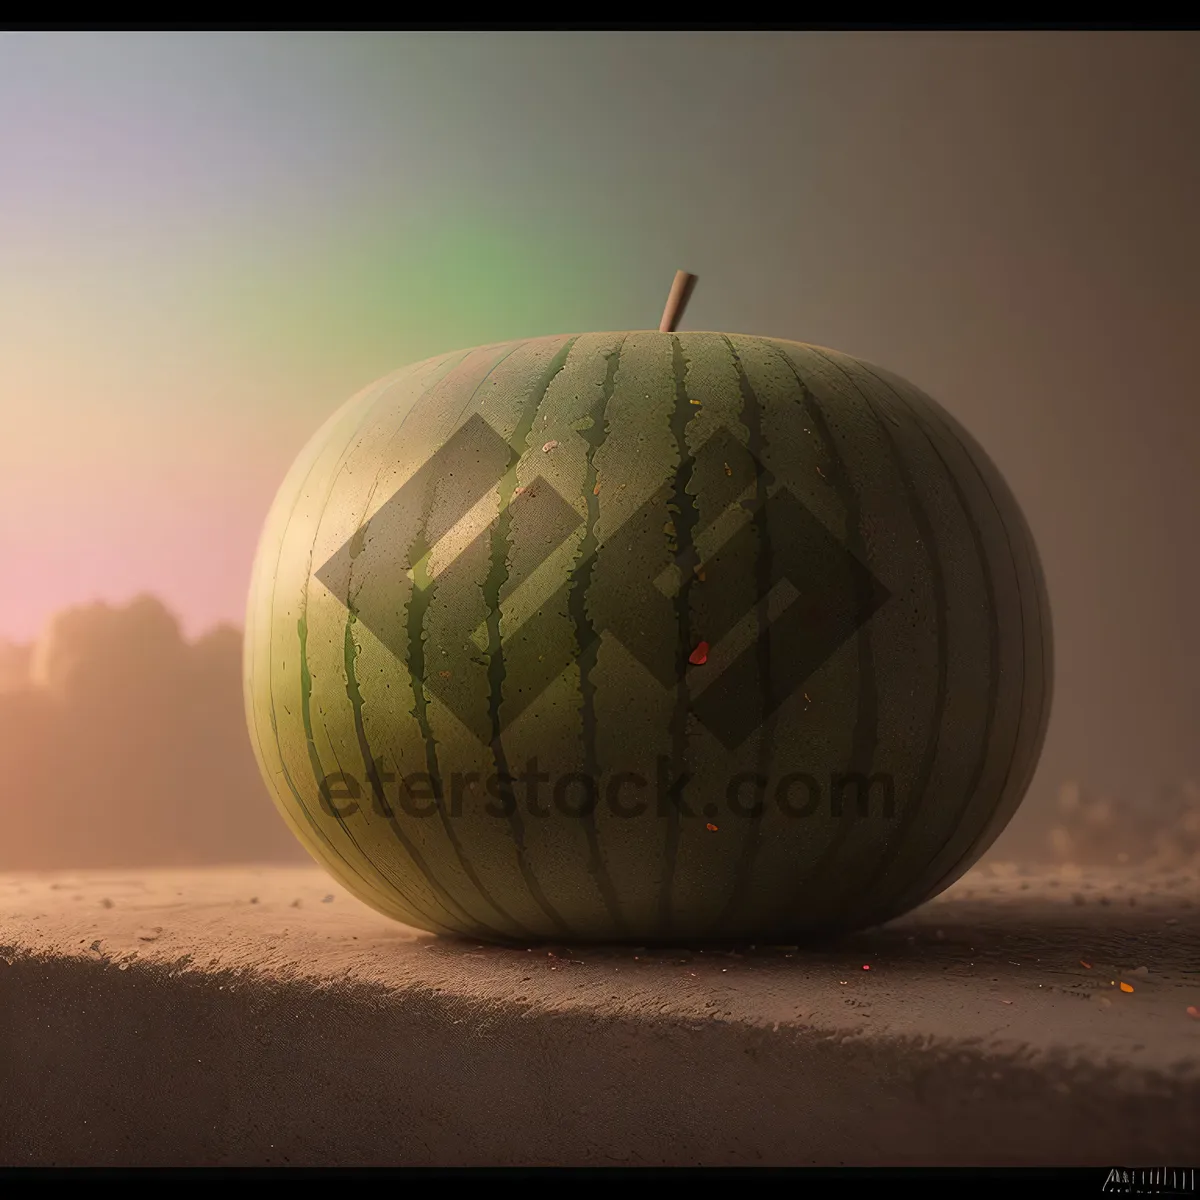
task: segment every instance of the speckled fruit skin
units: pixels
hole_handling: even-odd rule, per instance
[[[345,403],[312,439],[284,481],[261,538],[248,609],[244,685],[249,727],[265,781],[285,821],[314,857],[362,901],[412,927],[494,941],[787,942],[877,923],[910,909],[955,881],[1001,832],[1025,793],[1040,753],[1049,713],[1052,666],[1048,601],[1035,547],[1017,504],[991,461],[947,412],[909,383],[845,354],[798,343],[738,335],[636,331],[533,339],[440,356],[402,369]],[[477,449],[451,455],[456,432],[485,430]],[[812,648],[835,626],[844,632],[819,654]],[[864,585],[879,591],[856,624]]]

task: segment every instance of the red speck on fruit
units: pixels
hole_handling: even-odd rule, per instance
[[[865,972],[870,970],[870,968],[869,964],[864,964],[862,968]]]
[[[707,661],[709,650],[709,644],[705,641],[700,641],[689,656],[689,662],[693,665],[703,665]]]

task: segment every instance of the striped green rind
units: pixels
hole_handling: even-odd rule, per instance
[[[263,532],[248,606],[245,692],[249,726],[263,776],[287,824],[315,858],[367,904],[415,927],[494,940],[786,940],[892,918],[948,885],[989,846],[1020,803],[1039,756],[1048,718],[1052,665],[1048,603],[1033,539],[1013,497],[987,456],[947,412],[910,384],[868,364],[820,347],[731,334],[633,332],[536,339],[445,355],[402,370],[351,400],[317,433],[284,482]],[[785,488],[888,589],[888,601],[789,696],[761,592],[773,566],[796,556],[796,531],[757,499]],[[542,783],[543,816],[528,810],[525,785],[516,784],[517,812],[490,816],[484,781],[499,771],[522,772],[530,758],[554,781],[583,771],[605,786],[624,771],[655,780],[659,760],[692,777],[683,797],[694,816],[650,809],[637,819],[615,815],[605,803],[577,818],[556,812]],[[733,751],[697,720],[686,656],[711,630],[741,619],[760,637],[754,703],[783,702]],[[820,808],[810,817],[732,814],[724,784],[739,773],[808,773],[825,783]],[[432,475],[397,504],[388,501],[475,414],[503,438],[499,460]],[[829,811],[828,780],[851,771],[885,772],[895,780],[895,811]],[[517,498],[541,476],[572,507],[577,525],[561,544]],[[393,777],[421,773],[443,781],[423,817],[403,811]],[[742,478],[699,452],[714,434],[753,454],[762,470]],[[320,780],[339,771],[359,781],[362,795],[340,814],[321,803]],[[695,573],[737,529],[734,569],[719,587]],[[346,546],[345,569],[325,584],[316,574]],[[391,624],[383,640],[362,615],[383,612]],[[464,494],[484,496],[455,527]]]

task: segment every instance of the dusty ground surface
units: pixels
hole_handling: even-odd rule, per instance
[[[997,864],[977,870],[937,900],[891,925],[826,948],[758,947],[732,951],[648,951],[568,947],[504,949],[419,935],[367,910],[314,867],[0,876],[0,1164],[30,1164],[883,1164],[1168,1165],[1200,1160],[1200,877],[1191,871],[1037,870]]]

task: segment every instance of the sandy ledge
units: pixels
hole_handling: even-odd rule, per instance
[[[1200,876],[1192,872],[1026,870],[999,864],[979,869],[916,914],[828,949],[748,948],[739,953],[547,947],[513,950],[440,940],[403,928],[366,909],[315,868],[248,868],[0,876],[0,1164],[143,1165],[1011,1164],[1168,1165],[1194,1161],[1200,1142],[1200,1022],[1187,1008],[1200,1009]]]

